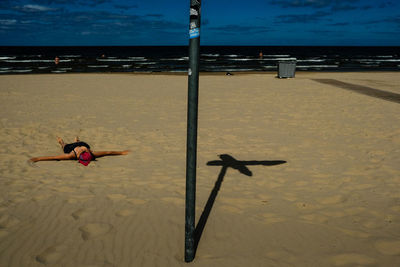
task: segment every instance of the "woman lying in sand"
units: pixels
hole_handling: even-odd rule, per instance
[[[56,156],[48,156],[31,158],[30,161],[35,162],[40,161],[63,160],[78,160],[82,164],[86,166],[93,160],[100,157],[112,155],[125,155],[129,153],[129,150],[121,151],[90,151],[90,147],[87,143],[80,141],[78,137],[75,138],[74,143],[69,144],[65,144],[63,140],[59,137],[57,137],[58,142],[63,150],[65,154]]]

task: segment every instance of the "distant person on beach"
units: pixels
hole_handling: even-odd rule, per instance
[[[54,62],[57,66],[60,62],[60,60],[58,56],[56,56],[54,60]]]
[[[91,151],[90,147],[87,143],[80,141],[78,137],[75,138],[74,143],[69,144],[65,144],[62,138],[58,137],[57,136],[57,140],[63,150],[65,154],[60,155],[56,156],[51,156],[35,157],[30,159],[30,161],[35,162],[39,161],[66,160],[78,160],[78,162],[86,166],[93,160],[100,157],[106,156],[125,155],[129,153],[129,150],[119,151]]]

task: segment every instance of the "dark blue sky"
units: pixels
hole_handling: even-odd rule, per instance
[[[400,46],[400,3],[395,0],[202,0],[202,11],[201,41],[203,45],[361,45]],[[189,0],[0,0],[0,45],[170,45],[188,45]]]

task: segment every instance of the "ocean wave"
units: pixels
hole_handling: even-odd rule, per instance
[[[241,72],[252,71],[256,71],[255,69],[251,68],[223,68],[225,69],[216,70],[217,72],[221,71],[222,72]]]
[[[185,73],[188,71],[186,70],[173,70],[169,72],[176,73]]]
[[[17,59],[13,60],[4,60],[4,62],[13,63],[50,63],[50,62],[54,63],[54,60],[45,60],[39,59],[41,60],[34,59],[30,60],[20,59]],[[63,59],[59,61],[62,62],[70,62],[73,60],[69,59]]]
[[[17,73],[26,73],[34,71],[31,69],[17,69],[15,70],[10,70],[10,72]]]
[[[109,67],[109,65],[88,65],[89,68],[105,68]]]
[[[249,58],[230,58],[227,60],[232,61],[253,61],[257,59]]]
[[[367,65],[367,66],[371,65],[375,65],[379,66],[379,62],[373,61],[366,61],[364,62],[359,62],[364,65],[363,66]]]
[[[33,54],[31,55],[22,55],[22,57],[31,58],[35,58],[36,57],[40,58],[44,55],[40,54]]]
[[[157,63],[155,62],[139,62],[134,64],[138,65],[152,65]]]
[[[233,61],[296,61],[297,59],[293,57],[278,57],[274,58],[230,58],[226,60]]]
[[[68,71],[62,70],[54,70],[50,72],[54,73],[65,73]]]
[[[244,68],[244,66],[236,65],[215,66],[212,65],[210,66],[202,66],[202,71],[207,71],[216,72],[223,71],[221,72],[230,71],[257,71],[262,69],[249,67],[250,68]]]
[[[262,55],[265,57],[290,57],[290,55]]]
[[[223,55],[223,57],[239,57],[242,55],[232,54],[230,55]]]
[[[285,58],[280,57],[279,59],[279,57],[273,60],[280,61],[297,61],[297,58],[291,57],[283,57]]]
[[[67,58],[78,58],[83,56],[79,55],[61,55],[58,57],[62,58],[60,57]]]
[[[358,59],[356,60],[353,61],[364,62],[400,62],[400,59]]]
[[[229,65],[230,66],[226,65],[211,65],[209,66],[203,66],[203,68],[208,69],[217,69],[221,68],[221,69],[225,68],[229,68],[233,67]]]
[[[4,60],[4,62],[13,63],[31,63],[46,62],[54,62],[54,60],[26,60],[16,59],[14,60]]]
[[[337,68],[340,66],[338,65],[297,65],[296,68],[308,68],[306,69],[315,68],[321,69],[328,68]]]
[[[106,58],[108,59],[97,58],[96,60],[100,62],[130,62],[137,61],[136,59],[126,58]]]
[[[297,61],[297,58],[291,57],[278,57],[274,58],[264,58],[256,59],[254,60],[261,61]]]
[[[327,60],[325,59],[307,59],[303,60],[297,60],[297,62],[324,62]]]
[[[221,55],[219,54],[202,54],[199,56],[210,57],[218,57]]]
[[[178,58],[161,58],[160,61],[188,61],[189,59],[189,57],[182,57]]]
[[[17,58],[14,56],[15,57],[11,56],[12,57],[6,56],[0,56],[0,60],[4,60],[13,59]]]
[[[129,59],[138,60],[148,60],[144,57],[128,57]]]

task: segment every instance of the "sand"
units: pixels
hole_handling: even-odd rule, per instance
[[[268,161],[281,160],[287,163],[271,166],[247,165],[253,176],[247,176],[232,167],[227,169],[202,233],[195,260],[191,263],[184,263],[184,222],[187,76],[181,75],[75,74],[59,75],[0,75],[1,126],[0,131],[0,266],[209,266],[400,266],[400,104],[342,89],[332,85],[319,83],[314,79],[332,79],[400,94],[400,76],[398,72],[328,73],[297,72],[295,79],[277,79],[275,72],[244,75],[200,75],[200,90],[196,218],[200,217],[220,174],[221,166],[206,165],[210,161],[220,160],[219,155],[226,154],[240,161]],[[61,135],[67,143],[78,136],[92,146],[93,150],[132,150],[128,156],[102,158],[86,167],[74,161],[28,163],[30,157],[61,154],[56,137]]]

